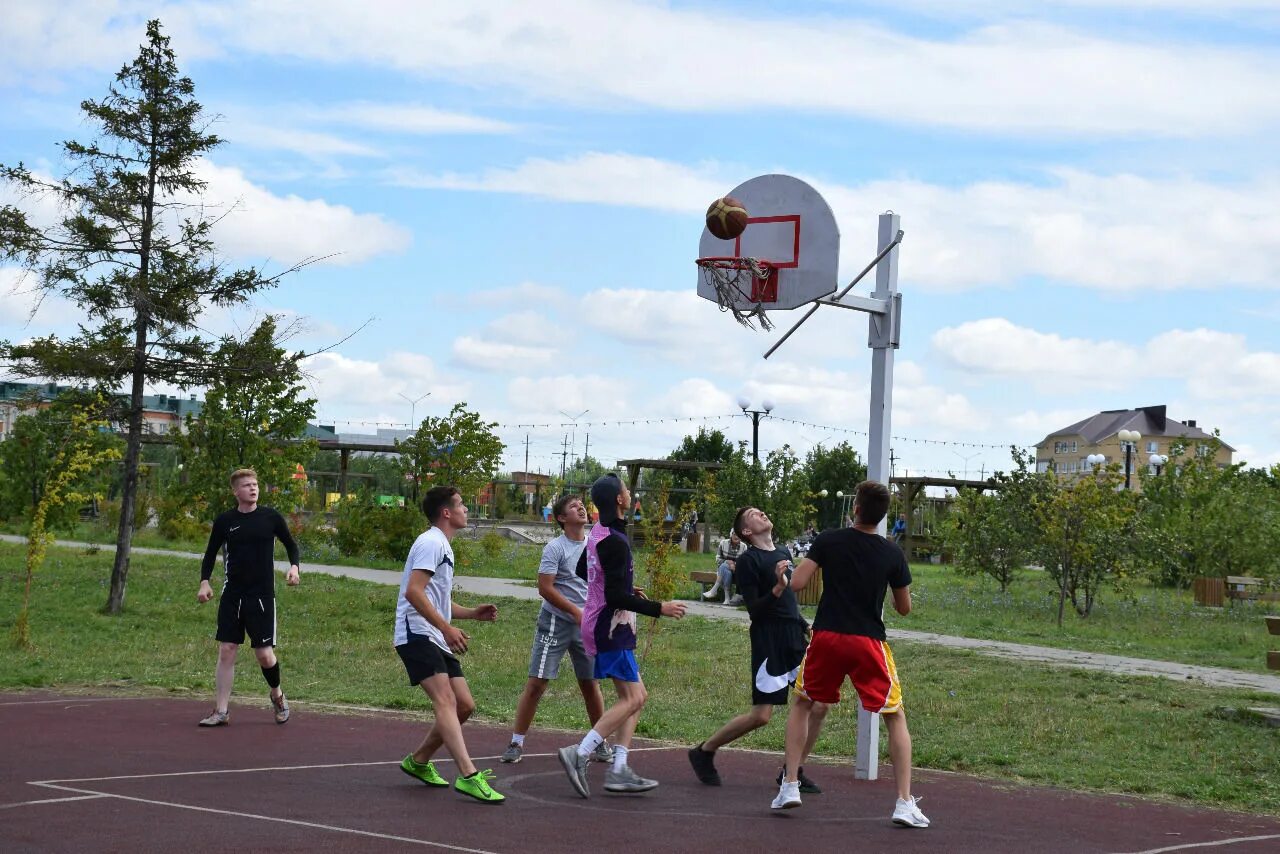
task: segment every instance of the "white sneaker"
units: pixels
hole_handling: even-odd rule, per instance
[[[897,799],[895,808],[892,818],[893,823],[901,826],[919,828],[926,828],[930,826],[930,821],[920,810],[917,804],[919,799],[913,796],[909,800]]]
[[[784,781],[781,785],[778,794],[772,802],[771,808],[775,810],[796,808],[802,806],[799,790],[799,782],[788,782]]]
[[[709,601],[717,598],[720,592],[719,585],[715,585],[701,596],[702,598]]]

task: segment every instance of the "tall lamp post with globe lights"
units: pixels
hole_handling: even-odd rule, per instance
[[[761,409],[751,409],[751,402],[746,397],[739,397],[737,402],[744,414],[752,418],[753,430],[752,450],[754,463],[759,466],[758,442],[760,421],[763,417],[767,417],[774,407],[773,401],[763,400]]]
[[[1131,490],[1132,463],[1133,455],[1136,450],[1136,443],[1141,440],[1141,435],[1138,431],[1130,430],[1121,430],[1116,434],[1124,449],[1125,468],[1124,472],[1125,478],[1125,490]]]
[[[1154,473],[1156,477],[1159,477],[1163,467],[1168,461],[1168,457],[1157,453],[1154,453],[1149,456],[1149,463],[1154,469]]]

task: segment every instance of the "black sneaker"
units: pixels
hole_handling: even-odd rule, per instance
[[[802,766],[798,770],[799,792],[809,794],[818,794],[822,792],[821,787],[809,778],[808,778]],[[781,785],[783,781],[785,773],[785,767],[779,771],[776,780],[777,784]]]
[[[711,786],[721,786],[721,779],[714,764],[714,752],[704,750],[701,743],[688,751],[689,760],[697,777],[701,783]]]

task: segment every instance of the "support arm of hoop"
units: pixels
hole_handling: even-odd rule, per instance
[[[888,312],[886,301],[874,298],[854,296],[847,296],[838,301],[833,298],[824,298],[813,301],[817,304],[865,312],[870,314],[883,315]]]
[[[893,240],[879,252],[875,258],[841,291],[829,301],[818,301],[775,343],[764,353],[764,359],[768,358],[806,321],[816,312],[821,305],[839,303],[841,299],[871,271],[897,246],[901,243],[904,237],[904,230],[899,230]],[[870,310],[850,304],[843,306],[857,310]],[[888,307],[881,305],[881,311],[872,313],[885,313]],[[874,300],[878,305],[882,301]]]

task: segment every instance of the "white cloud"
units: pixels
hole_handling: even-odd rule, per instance
[[[428,393],[429,397],[417,404],[416,415],[422,415],[432,407],[446,407],[454,401],[466,399],[470,391],[468,383],[451,380],[447,374],[440,371],[429,356],[401,351],[392,352],[377,361],[347,357],[336,350],[316,355],[306,362],[305,369],[312,378],[312,391],[319,400],[318,414],[327,421],[348,418],[377,418],[369,413],[397,412],[397,422],[408,422],[409,404],[404,398],[414,399]]]
[[[359,101],[305,111],[304,115],[312,120],[359,127],[367,129],[415,135],[510,134],[517,128],[509,123],[480,116],[438,109],[428,105],[408,103],[382,103]]]
[[[203,161],[197,173],[209,184],[204,203],[225,210],[235,205],[235,210],[214,226],[214,238],[220,250],[234,257],[254,259],[271,258],[288,265],[306,259],[333,255],[325,263],[344,266],[356,264],[383,253],[404,251],[411,242],[409,231],[377,214],[356,212],[344,205],[335,205],[320,199],[308,199],[292,194],[280,196],[248,180],[240,170]]]
[[[568,294],[560,287],[533,282],[522,282],[515,285],[471,292],[468,298],[469,302],[479,307],[496,307],[504,309],[545,308],[560,306],[568,300]]]
[[[485,325],[484,335],[487,340],[505,343],[545,348],[547,342],[561,338],[562,328],[544,314],[531,310],[505,314],[495,318]]]
[[[476,5],[384,0],[370,8],[337,0],[171,4],[157,10],[140,2],[47,4],[29,0],[10,11],[0,41],[0,82],[24,81],[66,67],[115,68],[136,51],[146,17],[162,14],[183,59],[244,52],[346,65],[391,67],[409,74],[446,78],[467,85],[508,89],[552,101],[606,105],[631,104],[670,110],[751,113],[775,109],[844,113],[892,122],[988,131],[1114,135],[1203,136],[1270,126],[1280,117],[1280,103],[1271,94],[1280,64],[1273,52],[1230,44],[1144,42],[1019,18],[978,25],[950,36],[919,36],[853,16],[743,13],[724,9],[679,8],[640,0],[559,0],[551,6],[508,0]],[[747,61],[706,62],[707,51],[722,42],[732,32],[732,54]]]
[[[1116,342],[1064,337],[1018,326],[1003,318],[988,318],[938,330],[931,338],[932,347],[957,367],[967,372],[991,376],[1009,376],[1056,386],[1067,380],[1088,380],[1110,388],[1121,387],[1139,365],[1140,353],[1131,346]]]
[[[1153,178],[1127,174],[1103,175],[1061,168],[1048,171],[1044,182],[983,181],[954,187],[906,179],[884,180],[849,186],[811,180],[832,206],[843,235],[841,278],[848,279],[871,258],[878,213],[890,208],[901,213],[907,237],[900,252],[903,289],[915,285],[934,290],[960,290],[1006,284],[1032,276],[1112,292],[1213,288],[1228,285],[1280,288],[1280,175],[1260,175],[1244,184],[1217,184],[1188,177]],[[736,182],[719,178],[716,164],[689,166],[634,155],[589,153],[556,162],[533,158],[518,167],[475,175],[399,176],[398,180],[420,187],[524,194],[569,202],[623,205],[696,214]]]
[[[563,374],[539,378],[517,377],[510,380],[507,387],[507,403],[523,418],[563,421],[562,411],[576,414],[584,410],[590,411],[593,420],[604,418],[624,418],[637,412],[626,385],[614,379],[593,374]]]
[[[452,350],[453,361],[463,367],[477,370],[504,372],[514,370],[534,370],[551,367],[557,353],[555,348],[518,345],[494,340],[490,337],[478,338],[470,336],[461,336],[454,340]]]
[[[64,328],[70,332],[72,324],[85,316],[74,304],[54,294],[44,293],[39,290],[39,277],[11,267],[0,267],[0,338],[19,338],[35,334],[41,335]]]
[[[682,211],[702,209],[726,191],[726,183],[707,177],[707,167],[690,167],[664,160],[621,153],[590,152],[561,162],[534,157],[514,168],[488,170],[478,176],[452,173],[428,174],[404,167],[388,171],[389,180],[398,185],[421,188],[525,194],[565,201]]]
[[[1115,341],[1068,338],[1023,327],[1002,318],[989,318],[940,329],[932,338],[932,347],[959,369],[978,376],[1012,378],[1060,389],[1065,381],[1077,381],[1079,389],[1086,380],[1089,388],[1134,389],[1135,379],[1181,381],[1195,400],[1242,400],[1280,396],[1280,352],[1250,351],[1243,335],[1205,329],[1169,330],[1137,346]]]

